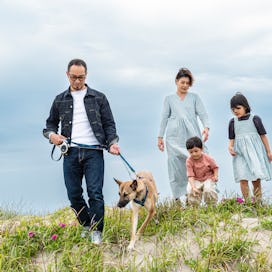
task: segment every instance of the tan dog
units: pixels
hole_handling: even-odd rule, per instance
[[[156,185],[153,177],[151,172],[144,171],[137,173],[137,179],[132,181],[121,182],[121,181],[114,179],[119,186],[119,192],[120,198],[117,206],[121,208],[126,206],[132,200],[132,217],[131,240],[128,247],[129,251],[134,248],[135,242],[139,239],[148,223],[155,214],[155,205],[158,199],[158,195]],[[138,218],[139,210],[142,206],[146,208],[148,212],[148,214],[143,223],[136,234],[138,222]]]

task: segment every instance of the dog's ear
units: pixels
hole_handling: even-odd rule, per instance
[[[116,183],[120,186],[122,183],[122,182],[114,178],[113,178]]]
[[[135,191],[136,191],[138,184],[137,180],[133,180],[133,181],[130,186],[134,192]]]

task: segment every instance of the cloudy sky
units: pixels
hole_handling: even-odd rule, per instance
[[[217,161],[220,167],[220,180],[218,185],[222,196],[240,192],[233,180],[231,162],[227,149],[228,140],[227,129],[229,120],[232,116],[229,107],[229,100],[235,92],[240,91],[246,95],[254,112],[261,117],[267,130],[270,143],[272,143],[271,103],[272,97],[271,61],[272,53],[272,23],[271,19],[272,5],[270,0],[247,1],[217,0],[195,1],[171,0],[167,1],[83,0],[74,1],[66,0],[53,1],[31,0],[0,0],[0,57],[2,65],[0,76],[1,84],[0,97],[1,101],[0,116],[1,123],[0,132],[0,204],[26,212],[42,213],[69,205],[63,181],[61,162],[53,162],[50,158],[51,147],[41,133],[54,97],[69,86],[65,73],[67,64],[71,58],[82,58],[87,62],[89,71],[87,81],[90,86],[105,93],[109,100],[116,120],[122,153],[136,170],[148,169],[152,171],[157,182],[161,199],[171,197],[167,173],[166,154],[158,151],[156,145],[163,100],[166,95],[175,92],[174,79],[179,67],[188,67],[193,73],[196,80],[190,91],[198,93],[206,106],[211,120],[211,128],[208,146],[210,153]],[[123,180],[129,179],[128,172],[119,157],[105,154],[106,167],[104,192],[107,205],[114,205],[118,197],[117,188],[112,179],[113,176]],[[264,181],[264,192],[268,198],[271,194],[272,184]]]

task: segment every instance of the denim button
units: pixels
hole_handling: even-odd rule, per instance
[[[72,124],[72,121],[69,121],[69,124]]]
[[[70,105],[70,108],[73,108],[73,105]]]

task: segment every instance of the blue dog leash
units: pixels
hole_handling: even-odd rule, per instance
[[[78,143],[72,141],[70,142],[81,148],[91,149],[96,150],[101,150],[106,149],[105,146],[97,145],[90,145]],[[130,171],[133,172],[136,178],[142,178],[138,176],[137,175],[135,170],[124,157],[120,152],[119,154],[120,158],[121,158]],[[133,201],[138,204],[142,206],[144,206],[148,193],[148,188],[146,184],[146,193],[143,199],[141,200],[134,199]],[[59,161],[63,155],[62,153],[58,159],[54,159],[53,155],[56,145],[54,145],[52,149],[51,156],[52,160],[57,161]],[[128,172],[130,176],[132,180],[133,179],[135,178],[132,178],[129,171]]]
[[[106,146],[98,145],[92,145],[82,144],[71,141],[71,143],[72,143],[78,146],[78,147],[90,149],[101,150],[106,149]],[[119,154],[120,158],[122,159],[125,164],[129,169],[132,173],[133,172],[136,178],[138,177],[135,170],[124,157],[120,152]],[[129,171],[128,171],[131,178],[134,179],[131,176]]]
[[[92,145],[82,144],[71,141],[71,143],[72,143],[78,146],[79,147],[90,149],[101,150],[106,149],[106,146],[98,145]],[[130,170],[130,171],[134,173],[137,178],[137,176],[136,171],[134,169],[128,162],[120,152],[119,155],[120,157],[126,165]]]
[[[106,146],[98,145],[90,145],[78,143],[71,141],[70,140],[69,144],[72,143],[81,148],[92,149],[97,150],[101,150],[106,149]],[[128,162],[121,153],[119,155],[120,157],[126,165],[130,170],[132,172],[133,172],[137,177],[136,172],[134,169]],[[56,146],[57,145],[54,145],[51,152],[51,156],[52,160],[57,161],[59,161],[63,155],[62,153],[58,159],[55,159],[53,156]]]
[[[119,155],[120,157],[130,170],[136,175],[136,171],[134,169],[128,162],[121,153]]]

